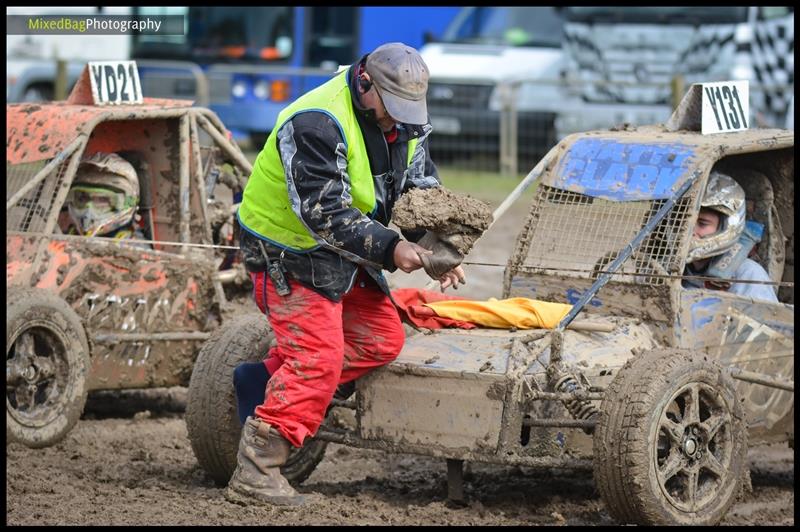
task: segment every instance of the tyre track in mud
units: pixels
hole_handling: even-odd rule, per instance
[[[465,465],[466,507],[453,507],[446,501],[446,461],[411,455],[391,455],[382,451],[354,449],[331,443],[323,461],[299,489],[309,497],[309,505],[300,509],[237,506],[225,500],[220,487],[199,467],[192,452],[182,414],[168,411],[125,413],[134,417],[90,419],[97,414],[84,416],[62,442],[46,449],[29,449],[17,443],[7,444],[6,521],[8,525],[239,525],[289,524],[516,525],[603,525],[614,524],[597,493],[590,471],[536,469],[473,463]],[[755,524],[794,525],[794,452],[784,445],[755,447],[749,451],[753,491],[743,496],[728,512],[723,525]]]

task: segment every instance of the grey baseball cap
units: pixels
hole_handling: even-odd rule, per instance
[[[397,121],[413,125],[422,125],[427,123],[427,114],[426,97],[429,75],[428,67],[415,49],[399,42],[383,44],[367,56],[366,69],[378,91],[389,114]]]

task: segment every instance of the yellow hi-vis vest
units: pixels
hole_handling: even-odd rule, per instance
[[[284,248],[296,251],[304,251],[319,247],[322,237],[312,235],[299,217],[300,204],[297,197],[294,211],[289,196],[287,180],[276,142],[277,133],[284,124],[299,113],[310,111],[321,111],[333,117],[343,134],[347,156],[347,170],[350,180],[351,205],[367,215],[371,215],[376,207],[375,189],[364,140],[354,111],[346,70],[327,82],[297,99],[280,113],[273,129],[255,162],[252,173],[245,188],[238,214],[240,223],[249,231]],[[407,166],[411,162],[418,140],[409,140]]]

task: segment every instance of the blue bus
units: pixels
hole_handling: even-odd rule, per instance
[[[178,73],[172,78],[165,74],[166,67],[154,67],[152,60],[193,63],[202,70],[209,84],[207,105],[222,119],[237,141],[247,138],[260,145],[273,125],[280,110],[299,96],[330,78],[340,65],[350,64],[382,43],[397,41],[419,48],[428,40],[441,34],[461,8],[454,7],[344,6],[324,7],[223,7],[193,6],[189,7],[134,7],[132,15],[185,15],[185,35],[161,36],[134,34],[130,58],[140,61],[139,73],[145,95],[196,98],[197,90],[192,78]],[[160,86],[156,94],[148,94],[148,87]]]

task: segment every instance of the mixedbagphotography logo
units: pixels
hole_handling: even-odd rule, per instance
[[[135,33],[157,35],[184,35],[184,15],[140,15],[136,16],[116,15],[7,15],[7,35],[32,35],[36,34],[63,35],[75,34],[94,35],[121,35]]]
[[[56,30],[73,30],[80,33],[86,32],[87,22],[86,18],[77,18],[61,17],[55,20],[47,20],[41,17],[29,17],[27,20],[27,29],[32,32],[39,33]]]

